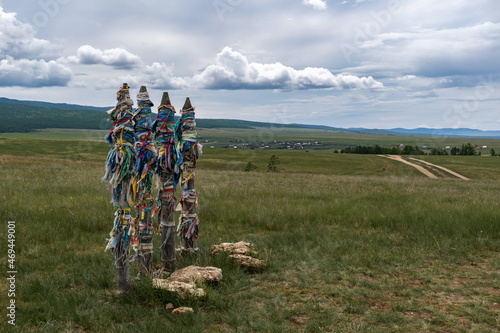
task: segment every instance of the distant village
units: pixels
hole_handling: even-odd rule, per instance
[[[325,143],[318,141],[283,141],[275,140],[271,141],[249,142],[243,139],[235,139],[227,141],[224,144],[215,142],[199,137],[200,141],[205,144],[208,148],[213,148],[217,147],[221,148],[238,149],[272,149],[295,150],[310,150],[332,149],[337,145],[330,143]],[[442,148],[435,148],[424,145],[417,148],[423,151],[429,151],[433,149],[450,152],[455,148],[451,145],[447,145]],[[394,144],[392,145],[385,146],[385,148],[393,148],[402,150],[408,145],[402,144]],[[478,151],[489,149],[487,145],[477,145],[477,144],[472,147]],[[340,152],[345,149],[339,149]]]
[[[293,149],[298,150],[307,149],[313,147],[317,149],[325,145],[318,141],[310,142],[306,142],[284,141],[277,141],[275,140],[268,142],[261,141],[260,143],[246,143],[241,140],[237,140],[234,145],[232,140],[230,144],[225,147],[236,149],[246,149],[250,148],[259,149],[287,149],[291,150]]]

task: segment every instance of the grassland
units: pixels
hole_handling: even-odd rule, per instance
[[[349,146],[378,144],[382,146],[390,146],[403,144],[422,147],[426,146],[430,148],[443,148],[447,146],[458,147],[465,143],[489,147],[482,151],[482,155],[488,155],[491,147],[500,153],[500,139],[478,138],[434,137],[361,133],[303,128],[294,128],[274,126],[269,127],[243,128],[217,128],[207,127],[198,129],[200,140],[207,148],[211,147],[220,148],[230,145],[240,145],[244,143],[261,145],[272,143],[276,141],[314,142],[319,141],[322,145],[310,147],[305,146],[306,150],[331,149],[341,149]],[[49,140],[86,141],[95,141],[101,143],[104,136],[109,130],[76,129],[53,129],[49,128],[27,133],[0,133],[0,138],[10,138],[36,140],[42,139]],[[208,123],[211,127],[213,124]]]
[[[426,156],[417,157],[449,168],[473,179],[467,182],[456,179],[428,179],[409,166],[376,156],[335,154],[331,150],[313,151],[206,149],[200,161],[196,180],[200,204],[200,257],[178,257],[181,268],[190,264],[213,265],[223,268],[224,281],[216,286],[207,286],[208,298],[203,302],[183,301],[153,290],[148,280],[134,281],[130,294],[119,296],[115,293],[116,271],[112,264],[112,255],[103,251],[114,214],[106,184],[100,182],[108,146],[101,141],[71,139],[59,133],[57,138],[14,137],[5,135],[0,140],[0,217],[1,261],[6,264],[6,221],[16,220],[17,278],[16,290],[17,324],[15,330],[6,323],[7,283],[0,284],[2,332],[380,332],[497,332],[500,325],[500,228],[497,196],[500,191],[500,157]],[[212,257],[207,253],[211,244],[240,240],[253,242],[268,265],[262,273],[250,274],[234,266],[223,257]],[[194,307],[196,313],[179,317],[172,316],[163,308],[166,302]],[[267,162],[273,153],[280,158],[280,173],[267,173]],[[254,172],[243,172],[248,161],[258,166]],[[132,265],[132,277],[137,274],[137,265]],[[156,251],[155,262],[160,262]]]

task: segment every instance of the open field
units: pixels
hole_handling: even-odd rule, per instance
[[[0,138],[0,219],[4,225],[8,220],[16,220],[17,282],[16,287],[17,331],[6,325],[6,297],[1,298],[2,331],[39,332],[295,332],[496,332],[500,326],[500,228],[497,196],[500,191],[500,157],[422,156],[417,158],[445,167],[469,177],[471,181],[448,178],[429,179],[408,165],[373,155],[334,154],[331,150],[317,151],[206,149],[200,160],[198,178],[201,256],[194,258],[179,258],[180,268],[190,264],[213,265],[223,268],[224,280],[219,286],[207,286],[208,298],[202,302],[182,302],[164,293],[154,291],[146,280],[134,282],[130,295],[116,296],[116,271],[112,264],[112,255],[103,251],[114,213],[106,183],[100,183],[108,146],[103,142],[69,140],[62,135],[57,139],[14,138]],[[233,266],[222,257],[210,257],[207,252],[211,244],[240,240],[253,242],[268,265],[262,273],[250,274]],[[194,307],[196,313],[183,317],[173,317],[163,308],[167,301]],[[273,153],[280,158],[279,173],[267,173],[267,162]],[[254,172],[243,172],[248,161],[258,166]],[[7,248],[2,240],[0,257],[5,264]],[[6,295],[8,285],[1,283],[0,294]],[[1,227],[0,239],[6,239],[6,227]],[[138,266],[133,263],[131,277],[136,275]],[[156,250],[155,263],[160,261]]]
[[[382,146],[398,145],[402,144],[422,147],[424,146],[442,148],[447,146],[458,147],[465,143],[489,147],[482,151],[482,155],[488,155],[491,147],[500,153],[500,139],[479,138],[433,137],[360,133],[351,132],[301,128],[273,127],[258,127],[253,129],[243,128],[199,128],[200,141],[208,148],[212,146],[219,148],[231,145],[240,145],[244,143],[271,144],[276,141],[314,142],[319,141],[322,145],[310,147],[305,146],[305,150],[326,149],[340,149],[349,146],[378,144]],[[94,141],[102,143],[104,135],[110,130],[64,129],[46,129],[27,133],[0,133],[0,138],[28,139],[33,140],[44,139],[51,140]]]

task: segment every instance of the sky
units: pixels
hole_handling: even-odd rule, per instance
[[[496,0],[222,0],[99,0],[0,0],[0,97],[97,106],[112,106],[116,104],[116,92],[124,81],[131,85],[131,97],[135,98],[140,86],[146,85],[154,104],[158,106],[163,92],[167,91],[177,111],[181,108],[186,97],[190,98],[199,118],[226,118],[269,122],[313,124],[347,128],[357,127],[372,128],[453,128],[500,129],[499,106],[500,94],[500,3]]]

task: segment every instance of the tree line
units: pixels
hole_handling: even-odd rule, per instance
[[[42,129],[51,128],[88,129],[111,129],[112,123],[106,121],[109,115],[106,112],[100,111],[54,108],[46,107],[31,106],[19,104],[0,104],[0,117],[5,120],[0,123],[0,133],[4,132],[30,132]]]
[[[411,146],[409,145],[402,148],[396,147],[383,147],[377,144],[378,145],[371,146],[357,145],[359,146],[347,147],[340,151],[341,153],[364,154],[381,154],[402,155],[424,155],[425,153],[416,146]]]
[[[447,150],[433,148],[427,153],[423,151],[417,146],[413,146],[409,145],[405,146],[401,149],[400,147],[383,147],[379,145],[368,146],[360,145],[351,147],[347,147],[341,150],[340,153],[363,154],[379,154],[402,155],[451,155],[472,156],[481,155],[481,152],[476,150],[472,144],[468,143],[466,144],[462,144],[461,148],[455,147],[451,148],[449,154]],[[494,157],[496,152],[492,148],[490,152]]]

